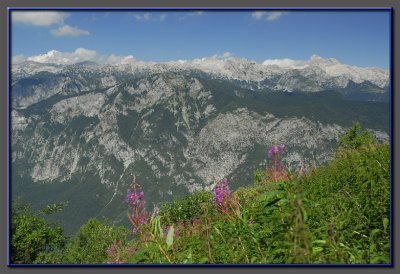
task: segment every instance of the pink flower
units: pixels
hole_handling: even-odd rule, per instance
[[[281,179],[283,179],[286,174],[285,171],[285,166],[283,160],[283,156],[285,153],[284,148],[285,150],[285,145],[283,144],[277,144],[279,145],[275,145],[271,146],[268,150],[269,164],[269,171],[271,172],[271,176],[274,181]]]
[[[217,184],[214,188],[214,199],[213,203],[216,205],[220,205],[227,201],[229,198],[229,187],[227,179],[224,178],[219,182]]]
[[[141,225],[145,225],[146,223],[146,219],[144,218],[140,218],[139,223]]]
[[[136,179],[134,177],[134,182],[132,188],[128,188],[127,192],[126,201],[132,212],[128,212],[128,217],[133,226],[133,229],[132,231],[135,235],[138,231],[138,227],[147,223],[148,213],[145,207],[144,206],[145,203],[144,198],[144,193],[145,192],[141,191],[140,186],[136,183]]]
[[[270,158],[276,154],[279,152],[277,151],[279,151],[277,146],[272,146],[268,151],[268,157]]]
[[[275,155],[279,153],[279,152],[284,153],[285,144],[284,146],[284,144],[280,144],[276,146],[276,145],[271,146],[268,151],[268,157],[271,158]]]

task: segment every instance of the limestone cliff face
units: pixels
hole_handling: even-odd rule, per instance
[[[123,198],[134,174],[136,175],[145,192],[149,205],[200,189],[210,189],[213,176],[219,178],[226,177],[237,186],[251,184],[254,170],[267,164],[266,149],[275,142],[284,143],[287,149],[286,162],[290,168],[295,169],[316,163],[320,165],[331,159],[339,137],[349,126],[349,122],[333,118],[328,122],[310,110],[297,110],[302,105],[287,105],[287,116],[269,107],[276,98],[262,92],[249,90],[225,79],[219,79],[197,71],[178,72],[170,71],[147,74],[105,72],[87,69],[73,72],[80,77],[66,76],[59,71],[51,72],[51,80],[41,75],[41,82],[23,82],[24,79],[31,79],[32,75],[20,76],[12,88],[11,137],[12,190],[14,195],[23,195],[39,205],[52,201],[73,201],[65,211],[64,221],[77,228],[88,216],[106,216],[116,220],[124,219]],[[383,129],[372,127],[375,135],[381,140],[388,140],[388,134]],[[369,113],[366,105],[366,111],[353,113],[363,117]],[[74,216],[75,210],[83,210],[83,216]]]

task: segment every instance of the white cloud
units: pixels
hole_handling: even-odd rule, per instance
[[[31,25],[45,27],[53,25],[58,25],[59,27],[50,31],[51,34],[55,36],[73,36],[90,35],[89,31],[70,26],[71,25],[64,24],[65,19],[71,15],[65,12],[45,11],[11,11],[11,18],[13,23]]]
[[[230,52],[225,52],[221,55],[216,54],[210,57],[213,59],[225,59],[233,56],[234,55]]]
[[[110,54],[112,55],[104,55],[99,58],[98,58],[97,62],[101,63],[112,64],[110,65],[124,64],[128,64],[133,62],[137,60],[136,59],[134,56],[130,55],[125,56]]]
[[[148,12],[146,13],[145,13],[142,15],[136,15],[135,17],[137,21],[149,21],[152,17],[150,13]]]
[[[37,55],[31,56],[27,58],[23,55],[19,55],[13,56],[12,61],[14,64],[22,62],[26,60],[29,61],[33,61],[41,63],[47,63],[64,64],[68,65],[85,61],[92,61],[105,64],[110,64],[114,65],[121,64],[128,64],[136,61],[135,57],[131,55],[127,55],[127,56],[111,54],[112,55],[98,55],[96,51],[83,48],[78,48],[73,52],[61,52],[56,50],[52,50],[44,54]]]
[[[307,65],[307,61],[299,60],[294,60],[286,58],[282,59],[268,59],[266,60],[261,64],[266,65],[276,65],[280,67],[287,68],[301,68]]]
[[[269,21],[273,21],[277,19],[286,14],[285,12],[270,12],[272,13],[268,13],[267,16],[267,20]]]
[[[199,61],[216,60],[221,60],[229,58],[235,56],[230,52],[225,52],[221,55],[219,54],[215,54],[209,57],[206,57],[193,59],[193,61]]]
[[[181,21],[189,17],[196,17],[201,16],[205,13],[202,11],[190,11],[186,13],[184,14],[186,15],[179,17],[179,20]]]
[[[64,12],[44,11],[12,11],[11,13],[12,23],[19,23],[38,26],[49,26],[55,24],[63,24],[65,19],[70,15]]]
[[[164,13],[158,16],[153,16],[155,15],[149,12],[147,12],[140,15],[135,15],[135,19],[138,21],[143,21],[141,22],[150,21],[157,21],[161,22],[165,20],[167,16],[168,15]]]
[[[97,55],[97,51],[90,50],[83,48],[78,48],[73,52],[63,52],[52,50],[44,54],[32,56],[27,58],[28,61],[33,61],[43,63],[67,64],[71,64],[86,61],[94,61]]]
[[[26,57],[24,55],[20,54],[21,55],[16,55],[12,56],[11,61],[12,64],[18,64],[23,62],[26,61]]]
[[[256,19],[256,20],[260,20],[264,15],[266,12],[258,11],[252,13],[252,17]]]
[[[63,36],[74,36],[89,35],[90,33],[89,31],[80,29],[78,28],[72,27],[68,25],[64,25],[56,29],[51,30],[51,32],[53,35],[58,37]]]
[[[287,14],[287,12],[270,12],[260,11],[256,11],[252,13],[252,17],[256,20],[260,20],[264,18],[268,21],[272,21],[276,20],[282,16]]]

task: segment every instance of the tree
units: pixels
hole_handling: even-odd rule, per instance
[[[376,141],[372,134],[368,131],[361,132],[361,125],[357,122],[358,123],[354,123],[352,128],[340,138],[339,145],[340,147],[344,148],[348,148],[357,149],[363,146],[367,146],[372,145],[376,143]]]
[[[11,206],[11,241],[10,245],[11,251],[11,263],[16,264],[28,264],[37,263],[36,260],[40,254],[61,248],[65,242],[62,229],[57,226],[47,224],[45,220],[39,217],[33,213],[28,205],[22,205],[17,202]]]

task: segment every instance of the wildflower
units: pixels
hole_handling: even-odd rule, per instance
[[[140,186],[136,182],[136,178],[134,177],[132,188],[128,188],[127,192],[126,201],[132,211],[132,213],[128,212],[128,217],[133,226],[133,230],[132,231],[135,235],[139,231],[138,227],[147,223],[148,213],[145,207],[144,206],[145,202],[143,198],[144,198],[144,192],[140,190]]]
[[[282,157],[285,153],[284,148],[285,150],[285,145],[283,144],[279,144],[277,145],[272,145],[268,150],[268,157],[270,158],[269,167],[268,173],[270,173],[273,180],[279,180],[285,178],[286,174],[285,170],[285,166],[283,162]]]
[[[142,217],[142,218],[139,219],[139,224],[141,225],[145,225],[146,223],[146,219]]]
[[[114,240],[113,245],[112,245],[106,249],[106,252],[108,256],[110,256],[116,252],[117,250],[117,244],[116,240]]]
[[[151,225],[155,217],[156,213],[158,213],[159,210],[158,207],[154,207],[153,210],[150,220],[150,223]]]
[[[216,205],[220,205],[227,201],[229,198],[229,188],[227,179],[223,178],[214,188],[214,199],[213,203]]]
[[[133,193],[131,188],[128,188],[127,193],[126,199],[126,203],[130,204],[132,201],[133,199],[134,201],[134,195],[135,197],[134,193]]]
[[[124,246],[124,245],[122,241],[117,242],[115,239],[113,243],[110,247],[109,246],[106,250],[107,257],[108,259],[107,264],[122,264],[124,263],[126,259],[125,258],[132,256],[136,251],[129,248],[130,247]]]
[[[248,221],[248,224],[251,225],[255,223],[253,219],[251,217]]]
[[[277,146],[273,146],[268,150],[268,154],[269,158],[273,157],[274,155],[278,153],[278,151],[279,151]]]

